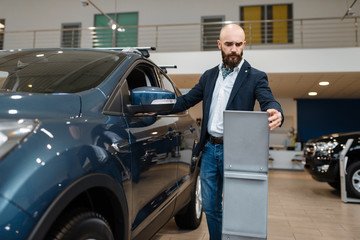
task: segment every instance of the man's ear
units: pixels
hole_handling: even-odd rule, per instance
[[[221,44],[220,40],[217,40],[219,50],[220,49],[221,51]]]

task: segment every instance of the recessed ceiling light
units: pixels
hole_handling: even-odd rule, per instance
[[[329,82],[327,81],[321,81],[323,82],[319,82],[320,87],[321,86],[325,86],[329,85]]]
[[[308,95],[311,96],[316,96],[317,94],[317,92],[309,92]]]

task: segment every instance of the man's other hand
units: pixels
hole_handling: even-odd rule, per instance
[[[282,115],[278,110],[274,109],[269,109],[268,108],[267,113],[269,113],[270,117],[268,118],[270,130],[273,130],[281,125],[282,121]]]

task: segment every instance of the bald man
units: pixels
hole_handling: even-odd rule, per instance
[[[251,67],[249,63],[242,58],[244,48],[246,44],[244,31],[239,25],[233,24],[229,24],[224,26],[221,30],[218,42],[218,46],[221,51],[222,61],[219,65],[206,71],[201,77],[198,83],[185,95],[178,98],[173,110],[174,113],[183,111],[193,106],[203,100],[203,114],[200,141],[193,151],[193,156],[199,156],[202,151],[200,172],[202,191],[202,199],[203,209],[206,215],[210,238],[210,240],[221,240],[222,228],[222,205],[223,183],[223,110],[230,110],[253,111],[256,99],[259,101],[261,110],[269,112],[269,128],[272,130],[280,126],[283,121],[283,113],[280,105],[275,99],[268,85],[267,75],[263,72]]]

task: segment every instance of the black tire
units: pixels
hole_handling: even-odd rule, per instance
[[[349,195],[353,197],[360,198],[360,161],[359,161],[352,163],[347,169],[346,183],[347,187],[347,191]]]
[[[108,223],[104,217],[98,213],[91,211],[82,210],[84,211],[78,211],[67,214],[60,218],[60,219],[55,225],[48,238],[48,239],[59,240],[84,240],[88,239],[103,240],[115,240],[111,229]]]
[[[191,199],[191,200],[187,206],[185,207],[186,211],[176,215],[175,217],[175,221],[178,227],[184,229],[196,229],[201,223],[203,213],[202,208],[201,187],[200,177],[199,174],[197,174],[194,186],[191,193],[192,194]]]

